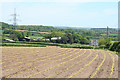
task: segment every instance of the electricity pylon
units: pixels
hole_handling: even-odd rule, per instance
[[[17,17],[18,16],[16,12],[16,8],[14,8],[14,13],[10,15],[13,16],[12,22],[13,20],[13,25],[17,31],[17,20],[18,22]]]

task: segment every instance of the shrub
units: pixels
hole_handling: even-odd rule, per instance
[[[116,49],[117,52],[120,52],[120,42]]]
[[[23,39],[24,42],[26,42],[26,39]]]
[[[106,48],[106,45],[100,45],[99,48],[102,49]]]
[[[113,44],[111,43],[107,43],[105,47],[105,48],[109,49],[109,47]]]
[[[113,43],[109,48],[109,50],[114,51],[115,51],[119,52],[120,50],[120,41],[117,41]]]
[[[17,38],[13,40],[15,41],[20,41],[17,39]]]
[[[111,51],[115,51],[117,47],[120,42],[118,41],[117,41],[113,43],[109,48]]]

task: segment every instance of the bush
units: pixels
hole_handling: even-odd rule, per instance
[[[120,50],[120,41],[117,41],[113,43],[109,48],[109,50],[114,51],[115,51],[119,52]]]
[[[15,41],[20,41],[17,39],[17,38],[13,40]]]
[[[105,47],[105,48],[109,49],[109,47],[113,44],[111,43],[107,43]]]
[[[117,52],[120,52],[120,42],[116,49]]]
[[[106,45],[100,45],[99,48],[102,49],[106,48]]]
[[[26,39],[23,39],[24,42],[26,42]]]

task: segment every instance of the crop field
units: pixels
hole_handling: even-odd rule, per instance
[[[2,47],[2,76],[6,78],[118,78],[118,56],[115,54],[111,52],[103,50],[85,49],[66,48],[54,47]]]

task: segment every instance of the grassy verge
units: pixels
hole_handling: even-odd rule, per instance
[[[74,48],[87,49],[93,49],[93,47],[91,46],[84,45],[72,44],[74,45],[66,44],[59,44],[60,47],[65,48]]]
[[[54,43],[40,42],[11,42],[3,41],[2,46],[21,46],[26,47],[24,46],[31,47],[40,47],[44,46],[42,47],[47,46],[59,46],[63,48],[74,48],[87,49],[93,49],[93,47],[85,45],[77,44],[62,44]]]
[[[2,44],[2,46],[10,46],[23,47],[45,47],[47,46],[41,45],[25,45],[13,44]]]
[[[120,55],[120,53],[119,52],[107,50],[108,51],[112,53],[117,54],[119,57]]]
[[[3,46],[10,46],[23,47],[47,47],[45,45],[35,44],[28,44],[21,42],[23,43],[17,42],[11,42],[13,43],[8,42],[4,42],[0,45]]]
[[[93,49],[101,50],[105,50],[112,53],[117,54],[119,56],[120,56],[120,52],[112,51],[111,51],[108,49],[99,48],[95,48]]]

